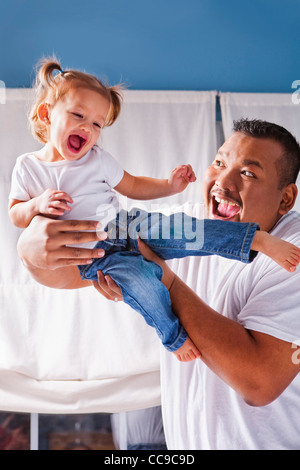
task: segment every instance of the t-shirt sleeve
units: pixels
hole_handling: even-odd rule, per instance
[[[124,173],[123,169],[114,157],[107,152],[103,151],[102,152],[102,161],[103,171],[105,175],[106,181],[111,188],[113,188],[120,182],[123,177]]]
[[[26,186],[26,178],[24,166],[20,157],[16,162],[16,163],[13,169],[11,180],[11,186],[9,195],[9,199],[16,199],[22,201],[27,201],[31,199],[30,195]]]
[[[239,322],[247,329],[252,330],[268,334],[282,340],[293,343],[300,339],[300,272],[299,267],[295,273],[289,273],[279,266],[275,265],[271,261],[267,261],[264,273],[259,280],[255,283],[251,293],[245,306],[241,311],[239,315]]]

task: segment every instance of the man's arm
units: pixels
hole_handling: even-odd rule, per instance
[[[93,258],[98,258],[104,255],[104,250],[71,247],[66,245],[74,245],[104,239],[106,235],[96,230],[100,227],[98,222],[90,221],[55,220],[41,216],[36,216],[27,228],[22,233],[18,242],[18,253],[24,264],[36,281],[49,287],[65,289],[71,289],[85,287],[91,284],[87,281],[82,281],[75,265],[82,264],[89,264]]]
[[[173,311],[178,317],[181,323],[200,352],[202,361],[224,381],[239,393],[248,404],[255,406],[263,406],[271,402],[279,396],[295,377],[300,370],[299,365],[293,364],[291,343],[286,342],[269,335],[245,329],[242,325],[221,315],[206,304],[184,283],[177,277],[175,277],[170,290]]]
[[[202,361],[225,382],[233,388],[249,404],[255,406],[262,406],[271,402],[279,396],[300,371],[300,365],[293,364],[292,357],[293,351],[291,343],[286,342],[269,335],[245,329],[242,325],[221,315],[206,304],[182,281],[171,271],[167,264],[155,255],[143,242],[139,241],[140,250],[147,259],[151,259],[161,265],[164,273],[162,281],[169,288],[172,304],[172,308],[191,339],[200,352]]]

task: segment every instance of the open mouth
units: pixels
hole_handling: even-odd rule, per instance
[[[81,151],[87,140],[87,139],[82,136],[78,134],[73,134],[69,136],[68,141],[68,147],[72,152],[77,153]]]
[[[230,219],[237,215],[240,211],[241,208],[240,205],[235,202],[226,199],[222,199],[216,196],[213,196],[212,203],[213,216],[219,217],[223,219]]]

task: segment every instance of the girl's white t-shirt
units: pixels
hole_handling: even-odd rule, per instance
[[[300,449],[300,373],[286,389],[281,396],[267,406],[255,407],[246,404],[238,394],[218,377],[200,360],[181,364],[172,354],[161,348],[161,377],[163,417],[167,444],[169,449],[183,450],[202,449],[210,450],[245,449],[269,450],[284,449]],[[259,254],[251,264],[245,264],[215,256],[199,258],[190,258],[170,261],[173,269],[201,298],[219,313],[241,324],[247,329],[262,332],[291,343],[291,361],[300,364],[300,342],[300,266],[294,274],[290,274],[266,256]],[[300,246],[300,215],[294,211],[281,218],[271,233]],[[276,364],[274,364],[274,376],[276,373]]]
[[[124,171],[116,160],[108,153],[95,145],[85,156],[78,160],[71,161],[63,160],[55,162],[48,162],[40,160],[30,152],[18,157],[12,174],[11,187],[9,198],[26,201],[40,195],[48,188],[64,191],[72,197],[73,201],[70,205],[71,210],[65,213],[60,219],[88,220],[99,220],[104,228],[110,220],[114,219],[115,215],[120,210],[118,198],[113,188],[121,181]],[[94,243],[85,245],[90,248]]]

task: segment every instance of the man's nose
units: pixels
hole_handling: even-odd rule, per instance
[[[236,173],[232,170],[227,169],[229,170],[223,170],[218,176],[218,177],[215,182],[215,185],[219,187],[219,189],[232,192],[236,190],[237,188],[237,182]]]

